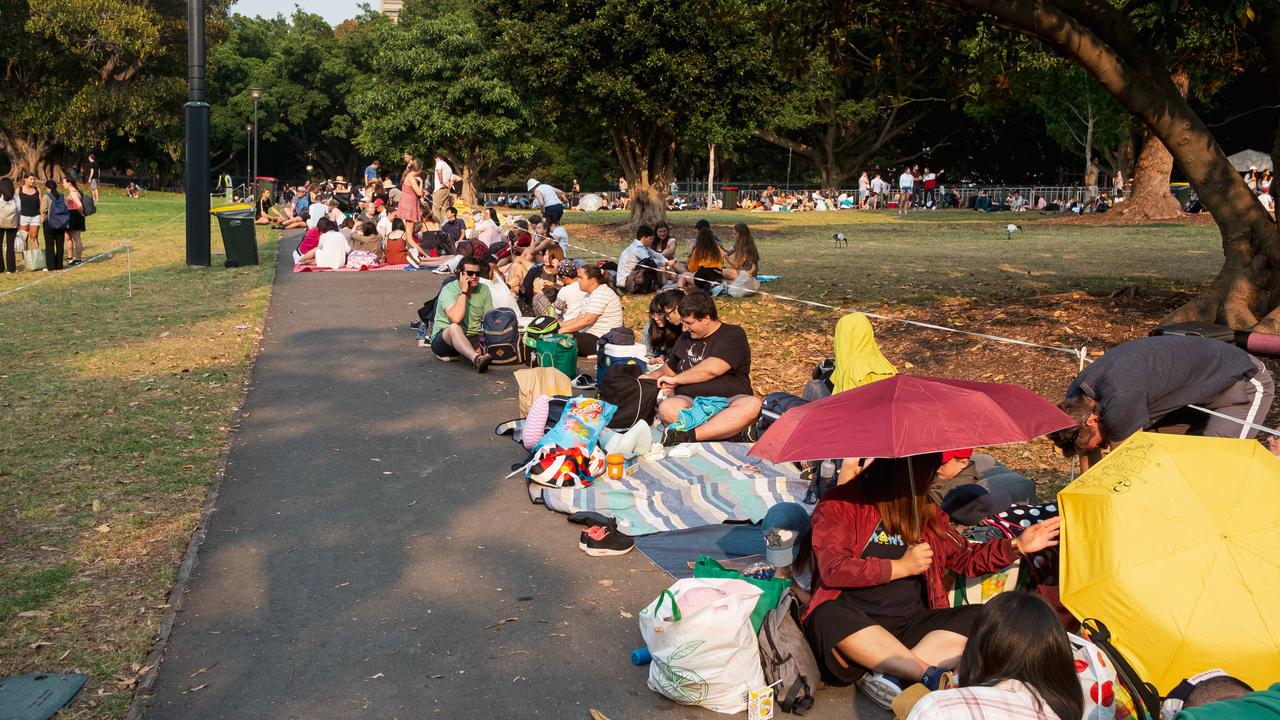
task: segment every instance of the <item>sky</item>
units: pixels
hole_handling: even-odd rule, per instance
[[[241,0],[233,5],[231,9],[233,13],[266,17],[273,17],[278,14],[292,15],[296,6],[301,6],[308,12],[321,15],[332,24],[337,24],[358,14],[360,0]],[[376,11],[380,5],[379,0],[368,0],[368,4]]]

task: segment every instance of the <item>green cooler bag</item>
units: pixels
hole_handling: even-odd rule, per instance
[[[573,335],[563,334],[553,334],[537,338],[535,348],[536,366],[547,367],[552,367],[564,373],[566,377],[573,378],[577,375],[577,343]]]

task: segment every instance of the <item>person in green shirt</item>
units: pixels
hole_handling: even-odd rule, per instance
[[[480,283],[481,267],[479,260],[467,256],[460,264],[456,282],[448,282],[442,288],[437,298],[431,345],[432,352],[440,360],[446,362],[454,361],[460,356],[470,361],[479,374],[486,372],[492,360],[491,356],[483,352],[479,339],[483,316],[495,306],[488,288]]]

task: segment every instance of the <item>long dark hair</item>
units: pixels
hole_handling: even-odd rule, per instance
[[[946,531],[938,517],[938,512],[929,492],[930,486],[941,463],[941,453],[933,453],[903,458],[879,458],[857,477],[854,501],[877,507],[884,531],[890,535],[901,535],[905,543],[919,542],[927,532],[942,536]],[[918,516],[920,527],[915,523]]]
[[[739,223],[734,226],[735,242],[731,254],[740,264],[749,266],[752,273],[758,273],[760,261],[759,253],[750,229],[745,223]]]
[[[1033,688],[1058,717],[1064,720],[1082,717],[1083,709],[1083,692],[1075,671],[1073,655],[1069,641],[1055,612],[1038,596],[1018,590],[998,594],[988,602],[971,631],[961,657],[959,669],[961,686],[992,686],[1007,680],[1017,680]]]
[[[50,179],[45,182],[46,189],[51,196],[55,198],[60,198],[61,194],[58,190],[58,185],[54,180]]]
[[[700,260],[699,264],[715,265],[722,262],[723,254],[712,230],[708,227],[699,229],[690,257],[690,265]]]
[[[5,202],[11,202],[13,199],[16,192],[13,180],[7,176],[0,177],[0,198]]]
[[[664,356],[671,350],[681,333],[681,329],[664,320],[660,325],[657,321],[650,317],[647,328],[648,344],[657,356]],[[684,296],[684,291],[677,289],[663,291],[655,295],[650,304],[649,309],[649,314],[665,313],[674,308],[678,307],[680,301]]]

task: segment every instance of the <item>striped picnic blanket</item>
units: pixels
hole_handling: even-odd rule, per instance
[[[728,521],[760,521],[771,506],[783,502],[803,502],[809,487],[791,464],[776,465],[747,455],[750,446],[742,443],[704,442],[692,456],[641,462],[629,469],[625,477],[617,482],[602,476],[587,488],[555,489],[529,484],[530,499],[555,511],[568,514],[580,511],[594,511],[617,518],[620,531],[632,536],[718,524]],[[744,465],[754,466],[755,471],[743,472]]]

